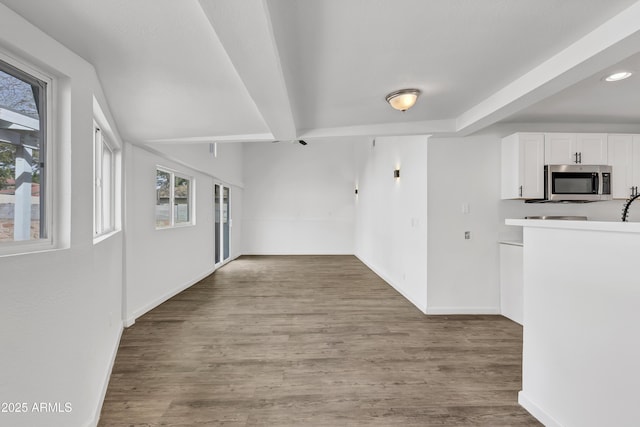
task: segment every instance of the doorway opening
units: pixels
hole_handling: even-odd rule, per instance
[[[215,265],[216,267],[227,261],[230,256],[230,230],[231,226],[230,211],[230,191],[229,187],[216,183],[214,186],[214,247]]]

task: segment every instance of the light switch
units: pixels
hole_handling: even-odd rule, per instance
[[[470,207],[469,203],[465,202],[462,205],[462,213],[465,214],[469,214],[470,212]]]
[[[470,231],[465,231],[464,236],[466,240],[467,240],[471,239],[471,235]]]

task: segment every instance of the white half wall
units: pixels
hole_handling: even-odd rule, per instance
[[[429,201],[428,220],[428,303],[427,314],[500,314],[499,257],[498,236],[501,225],[499,221],[500,177],[500,139],[493,135],[486,135],[461,138],[430,138],[428,145],[428,195]],[[470,231],[470,240],[465,239],[465,231]]]
[[[0,50],[15,59],[27,62],[57,79],[58,87],[55,108],[55,130],[51,148],[57,157],[51,165],[56,178],[50,189],[54,197],[54,232],[62,248],[46,252],[0,257],[0,344],[0,402],[27,403],[27,413],[0,412],[0,425],[19,427],[85,426],[96,425],[122,328],[121,300],[123,276],[122,233],[118,232],[96,244],[93,239],[93,96],[106,108],[98,79],[92,66],[0,3]],[[43,403],[59,408],[62,412],[34,412],[33,407]],[[110,112],[104,109],[105,115],[110,118]]]
[[[375,139],[375,147],[371,140],[357,144],[356,156],[358,167],[358,195],[356,199],[357,213],[355,240],[355,255],[424,313],[427,307],[427,136],[404,136],[402,137],[382,137]],[[395,179],[393,173],[396,168],[400,168],[400,178]]]
[[[348,141],[335,140],[329,141],[310,140],[307,146],[289,142],[271,143],[246,143],[244,150],[244,190],[243,254],[354,254],[355,178],[353,144]]]
[[[130,157],[127,180],[126,299],[126,314],[127,324],[132,324],[135,319],[208,275],[214,271],[214,184],[215,180],[212,176],[201,173],[137,146],[128,145]],[[155,229],[155,205],[156,201],[155,182],[157,166],[163,166],[195,178],[195,225],[163,229]],[[237,246],[240,236],[242,213],[242,189],[236,186],[231,186],[231,218],[233,222],[231,248],[232,257],[239,255],[240,250]]]
[[[640,233],[636,223],[593,223],[594,230],[562,228],[545,228],[544,223],[535,227],[524,227],[524,317],[522,390],[519,395],[519,402],[545,425],[550,427],[573,426],[596,427],[603,426],[638,426],[638,397],[640,346],[638,339],[640,332],[640,281],[636,268],[640,251]]]

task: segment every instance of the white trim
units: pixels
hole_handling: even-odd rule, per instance
[[[493,307],[491,306],[485,307],[479,306],[481,307],[427,307],[426,314],[431,315],[500,315],[501,313],[500,307]]]
[[[39,252],[68,248],[68,245],[62,245],[58,235],[61,231],[54,219],[59,213],[61,201],[57,195],[55,199],[51,194],[64,193],[59,179],[59,170],[58,157],[62,147],[58,145],[57,130],[57,120],[59,116],[57,111],[58,93],[58,81],[50,74],[45,72],[38,67],[19,57],[12,55],[0,45],[0,60],[17,69],[27,75],[46,84],[45,99],[45,111],[44,138],[43,145],[40,149],[40,154],[44,153],[44,161],[45,165],[44,174],[41,170],[41,178],[45,185],[40,187],[44,193],[44,198],[40,201],[45,204],[45,213],[44,224],[47,236],[41,239],[12,242],[8,241],[0,243],[0,257],[18,255],[24,255]]]
[[[122,231],[118,229],[119,230],[113,230],[109,232],[102,234],[96,236],[93,240],[93,244],[95,245],[103,241],[108,239],[113,236],[116,235]]]
[[[356,256],[352,253],[348,253],[326,252],[301,252],[297,253],[287,252],[261,252],[256,252],[246,253],[242,255],[251,256]]]
[[[410,302],[424,314],[427,314],[426,308],[426,304],[421,304],[408,295],[398,286],[393,284],[392,280],[364,260],[356,254],[354,256],[362,262],[366,266],[377,275],[393,288],[399,293],[406,299]]]
[[[537,405],[530,400],[522,390],[518,394],[518,403],[539,421],[547,427],[563,427],[561,423],[556,420],[548,414]]]
[[[199,275],[195,278],[184,283],[178,287],[139,309],[134,311],[132,315],[125,320],[125,326],[128,327],[134,324],[136,319],[140,317],[176,295],[187,289],[210,275],[217,269],[212,267]]]
[[[106,376],[103,381],[103,384],[97,407],[93,419],[86,426],[91,427],[97,426],[100,418],[101,412],[109,385],[110,379],[112,373],[123,332],[124,328],[121,322],[117,338],[112,352],[109,365]]]

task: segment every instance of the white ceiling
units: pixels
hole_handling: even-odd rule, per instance
[[[640,123],[640,81],[640,0],[328,0],[304,1],[282,0],[112,0],[108,1],[66,0],[0,0],[25,18],[94,64],[122,137],[134,143],[230,141],[384,135],[414,133],[470,133],[501,121],[544,121],[561,122]],[[414,108],[404,113],[392,110],[383,99],[388,92],[407,87],[419,88],[423,94]],[[605,86],[600,79],[605,71],[626,60],[624,66],[638,73],[627,81]]]

